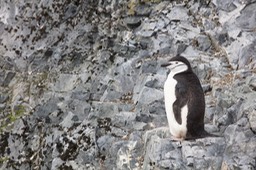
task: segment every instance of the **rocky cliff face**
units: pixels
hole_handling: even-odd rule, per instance
[[[1,91],[0,98],[0,165],[1,169],[224,169],[256,169],[256,16],[256,1],[252,0],[223,1],[219,0],[207,1],[177,1],[99,0],[80,0],[72,1],[34,0],[29,2],[23,1],[0,1],[0,87]],[[218,133],[222,136],[205,138],[192,141],[174,142],[170,139],[164,107],[163,86],[168,71],[159,65],[169,58],[178,54],[187,57],[190,61],[204,88],[206,99],[206,131]]]

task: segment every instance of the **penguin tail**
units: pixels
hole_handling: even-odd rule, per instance
[[[213,133],[210,133],[204,130],[202,134],[202,137],[223,137],[221,135]]]
[[[204,130],[202,131],[198,134],[192,135],[187,135],[185,139],[186,140],[194,140],[202,138],[211,137],[223,137],[221,135],[217,134],[213,134],[208,132]]]

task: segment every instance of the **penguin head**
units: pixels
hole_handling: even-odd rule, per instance
[[[166,67],[166,68],[170,69],[170,71],[174,74],[176,74],[184,72],[192,72],[192,70],[191,66],[189,62],[185,57],[177,56],[172,58],[166,63],[161,65],[162,67]]]

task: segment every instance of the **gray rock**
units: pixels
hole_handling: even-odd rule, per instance
[[[14,160],[18,160],[20,159],[19,155],[20,155],[19,153],[23,151],[25,143],[22,141],[18,140],[18,137],[10,136],[9,135],[8,142],[8,151],[9,149],[8,153],[9,152],[8,156],[9,156]]]
[[[4,31],[4,28],[5,26],[3,22],[0,22],[0,33],[1,35]]]
[[[79,9],[75,4],[71,3],[67,5],[65,10],[64,19],[65,20],[70,19],[68,18],[74,17],[77,13]]]
[[[167,14],[167,17],[172,21],[186,21],[188,18],[187,9],[181,6],[175,6],[177,7],[173,7],[170,12],[170,13]]]
[[[164,82],[165,76],[159,75],[161,74],[157,74],[153,76],[149,75],[145,75],[139,79],[134,88],[134,90],[133,101],[135,102],[139,101],[138,102],[142,103],[145,101],[141,102],[140,101],[141,96],[143,101],[144,99],[144,97],[142,96],[150,95],[149,98],[151,95],[150,93],[149,95],[147,91],[150,91],[156,94],[156,98],[155,99],[153,98],[151,99],[146,97],[145,96],[145,100],[146,98],[151,101],[152,100],[152,101],[160,99],[161,97],[162,90],[159,89],[163,87],[164,86],[162,86]],[[144,88],[144,93],[143,91]],[[158,94],[159,92],[159,96]],[[147,94],[144,94],[145,93]]]
[[[1,69],[6,70],[12,70],[15,66],[14,61],[9,57],[0,57],[0,63]]]
[[[139,95],[138,94],[138,98],[133,101],[138,102],[144,104],[149,104],[153,102],[158,100],[163,99],[163,92],[159,90],[151,88],[145,87],[141,90],[141,91]]]
[[[150,141],[152,136],[156,135],[161,138],[169,138],[170,136],[169,127],[157,127],[159,128],[155,128],[151,130],[146,131],[143,136],[144,143],[146,144]]]
[[[156,37],[157,38],[152,38],[153,42],[153,46],[154,52],[157,52],[161,54],[169,54],[173,51],[176,55],[177,52],[177,49],[173,47],[172,46],[173,41],[169,36],[168,38],[165,34],[161,34]]]
[[[223,90],[221,89],[220,88],[216,94],[217,99],[216,100],[217,104],[216,102],[216,108],[214,118],[216,120],[220,119],[223,123],[227,121],[228,120],[227,117],[229,116],[225,115],[226,110],[234,104],[234,102],[230,100],[230,97],[226,98],[223,98]]]
[[[60,168],[60,167],[64,162],[65,161],[61,160],[61,158],[54,158],[52,162],[51,170],[52,169],[56,169]]]
[[[156,99],[156,101],[150,104],[149,107],[149,113],[153,114],[157,114],[158,115],[163,114],[165,115],[164,101],[163,100],[157,101]]]
[[[239,165],[239,168],[244,169],[251,169],[255,168],[256,162],[254,161],[256,160],[246,155],[244,155],[239,161],[237,164]]]
[[[221,34],[217,37],[218,41],[222,46],[223,43],[223,45],[227,44],[230,40],[229,41],[230,38],[228,34],[227,33],[223,33]]]
[[[78,165],[74,165],[77,167],[77,166],[80,168],[75,168],[73,169],[86,168],[93,167],[93,163],[92,162],[94,161],[95,157],[95,150],[93,149],[88,149],[84,150],[80,150],[75,160],[76,161],[72,161]]]
[[[166,7],[168,7],[169,3],[165,1],[162,1],[156,5],[152,10],[151,15],[159,14],[159,13],[163,12]]]
[[[17,121],[14,125],[13,130],[14,135],[15,134],[20,135],[24,134],[26,127],[26,123],[25,125],[26,122],[24,120],[20,119],[18,120]]]
[[[166,76],[161,75],[157,74],[151,77],[149,76],[147,81],[146,82],[145,86],[158,89],[162,89],[166,78]]]
[[[250,93],[248,94],[247,94],[245,99],[243,103],[240,108],[240,112],[238,112],[237,117],[238,120],[244,116],[244,115],[248,115],[255,110],[255,104],[254,104],[256,100],[255,99],[256,94],[254,93]]]
[[[91,105],[88,103],[87,102],[74,99],[70,99],[70,100],[71,101],[67,102],[67,106],[62,106],[62,108],[58,109],[58,111],[60,110],[64,112],[67,110],[68,114],[69,112],[70,111],[74,114],[73,119],[79,119],[77,120],[82,121],[87,118],[88,118],[88,116],[91,110]]]
[[[197,38],[198,46],[199,50],[203,51],[207,51],[211,46],[211,41],[208,36],[202,35],[198,37]]]
[[[212,88],[210,84],[202,84],[202,86],[204,93],[210,92],[212,89]]]
[[[142,69],[141,67],[142,73],[146,74],[144,73],[156,73],[157,69],[157,62],[155,61],[147,61],[142,63]]]
[[[71,96],[72,99],[77,99],[82,101],[86,101],[89,100],[90,96],[91,95],[87,92],[83,91],[74,91]]]
[[[252,90],[256,91],[256,78],[254,77],[252,77],[249,81],[249,86],[250,86]]]
[[[138,145],[138,141],[128,141],[125,145],[120,148],[117,153],[117,157],[116,164],[118,169],[134,169],[139,168],[139,163],[137,162],[141,160],[138,159],[140,158],[139,155],[136,154],[136,149],[140,149],[138,148],[142,145]]]
[[[136,117],[136,113],[132,112],[121,112],[117,114],[116,114],[114,118],[115,121],[112,123],[119,127],[120,127],[127,126],[125,127],[131,126],[133,125]]]
[[[49,58],[48,56],[44,56],[44,51],[42,50],[40,50],[36,52],[33,56],[33,57],[30,58],[30,63],[31,63],[29,67],[30,67],[29,69],[33,72],[41,72],[46,71],[46,73],[49,69],[49,64],[48,62]]]
[[[177,54],[178,55],[179,55],[185,51],[187,47],[187,45],[183,43],[179,44],[178,43]]]
[[[75,85],[78,78],[78,76],[77,75],[65,74],[61,74],[58,79],[56,83],[54,89],[57,91],[61,91],[59,92],[64,91],[62,92],[66,91],[69,91],[73,89]]]
[[[136,6],[135,11],[136,15],[141,16],[149,16],[152,10],[151,5],[149,4],[144,3],[146,4],[140,4]]]
[[[236,10],[236,4],[235,6],[234,1],[230,0],[225,1],[217,0],[217,2],[218,8],[219,8],[225,11],[229,12],[234,10],[235,8]]]
[[[15,72],[8,72],[4,80],[2,85],[5,87],[9,85],[11,81],[14,77],[16,74]]]
[[[105,117],[112,118],[114,115],[115,117],[115,114],[119,113],[118,108],[119,110],[118,104],[114,104],[106,102],[93,102],[91,107],[91,111],[88,117],[89,120],[92,120],[96,118],[107,118]]]
[[[224,114],[219,118],[218,119],[217,121],[219,125],[229,125],[235,123],[239,118],[240,120],[240,117],[239,112],[240,108],[244,102],[244,100],[243,99],[239,99],[234,105],[228,107],[224,106],[222,107],[227,108],[229,108],[224,110]]]
[[[0,72],[0,77],[1,75],[0,80],[0,85],[2,86],[4,81],[5,73],[6,72]]]
[[[0,109],[1,111],[5,109],[6,108],[6,104],[0,104]]]
[[[155,21],[149,22],[151,21],[146,21],[148,22],[143,22],[141,26],[141,30],[137,31],[136,34],[143,37],[149,37],[153,35],[154,31],[155,27],[156,29],[157,22]]]
[[[240,27],[244,29],[248,29],[250,30],[255,28],[256,24],[256,19],[255,21],[256,15],[256,14],[254,10],[256,8],[256,4],[254,3],[248,5],[241,11],[241,15],[237,18],[237,21]]]
[[[139,27],[141,24],[141,18],[137,17],[127,17],[123,19],[127,26],[133,29]]]
[[[237,157],[238,153],[242,150],[244,150],[242,147],[246,144],[250,148],[254,145],[253,142],[255,142],[255,135],[246,126],[246,121],[244,118],[245,122],[243,124],[240,120],[240,125],[232,125],[228,126],[225,132],[225,137],[227,142],[227,146],[225,150],[225,160],[229,165],[234,166],[241,167],[239,168],[245,167],[249,167],[249,169],[255,167],[255,159],[254,162],[251,158],[255,156],[255,149],[250,149],[246,150],[246,154],[242,154],[238,157]],[[242,162],[245,164],[238,164],[238,162]],[[238,159],[234,162],[235,157]],[[249,161],[244,161],[246,159]]]
[[[200,168],[206,168],[210,166],[219,169],[222,161],[221,157],[224,151],[225,146],[225,142],[223,138],[206,138],[202,139],[199,139],[194,142],[186,142],[182,143],[182,155],[183,155],[185,159],[186,165],[197,169]],[[208,150],[207,152],[203,151],[204,149]],[[200,147],[204,145],[204,148]]]
[[[208,79],[208,76],[209,78],[212,71],[212,69],[209,65],[205,64],[199,64],[194,68],[193,69],[195,73],[201,81],[207,79]]]
[[[57,98],[53,98],[51,99],[44,104],[43,104],[40,106],[39,106],[36,108],[35,109],[34,115],[39,117],[41,118],[45,118],[49,116],[49,114],[57,110],[58,110],[58,108],[57,104],[59,101],[59,99]]]
[[[218,134],[219,130],[220,129],[216,126],[218,125],[207,124],[205,124],[205,129],[207,132],[213,134],[211,133],[216,133],[217,132]]]
[[[238,65],[240,65],[237,67],[242,68],[244,68],[249,66],[250,69],[250,64],[254,61],[256,60],[253,56],[252,58],[253,54],[255,54],[256,50],[255,44],[256,46],[256,40],[252,42],[253,43],[249,45],[244,47],[240,52],[239,57]]]
[[[5,103],[9,98],[9,96],[7,95],[0,95],[0,104]]]
[[[62,126],[64,128],[69,128],[73,126],[74,124],[74,120],[73,119],[75,115],[71,112],[69,112],[62,122],[61,121],[60,126]]]
[[[195,58],[199,56],[199,52],[191,46],[188,46],[185,51],[180,54],[182,56],[186,57],[187,59],[191,58]]]
[[[177,165],[180,163],[175,163],[174,159],[175,160],[178,160],[182,157],[179,154],[174,152],[175,151],[175,147],[172,144],[170,140],[171,139],[162,139],[156,135],[152,135],[154,136],[151,136],[150,140],[147,146],[147,151],[145,154],[143,166],[144,169],[165,168],[173,168],[178,167],[176,168],[181,168],[181,165]],[[179,155],[178,157],[174,157],[175,155]],[[171,151],[175,153],[172,154],[170,153]]]
[[[256,111],[255,110],[251,112],[251,114],[250,112],[248,116],[251,129],[252,129],[252,131],[256,132]]]
[[[108,149],[111,148],[112,144],[115,140],[115,137],[114,137],[110,135],[105,135],[97,139],[97,144],[99,148],[100,154],[106,155],[108,153]]]

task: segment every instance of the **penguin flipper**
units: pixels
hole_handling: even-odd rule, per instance
[[[181,115],[181,108],[178,102],[178,100],[176,100],[173,104],[173,111],[175,119],[178,123],[179,124],[181,125],[182,124]]]
[[[176,84],[175,91],[176,93],[175,94],[178,99],[179,96],[183,98],[183,96],[184,98],[186,94],[187,95],[188,90],[186,85],[183,83],[179,82]]]
[[[176,87],[175,88],[176,101],[173,104],[173,108],[174,116],[176,120],[179,124],[182,124],[181,115],[181,109],[186,105],[188,100],[188,96],[187,91],[188,91],[186,87],[183,83],[177,83]]]

